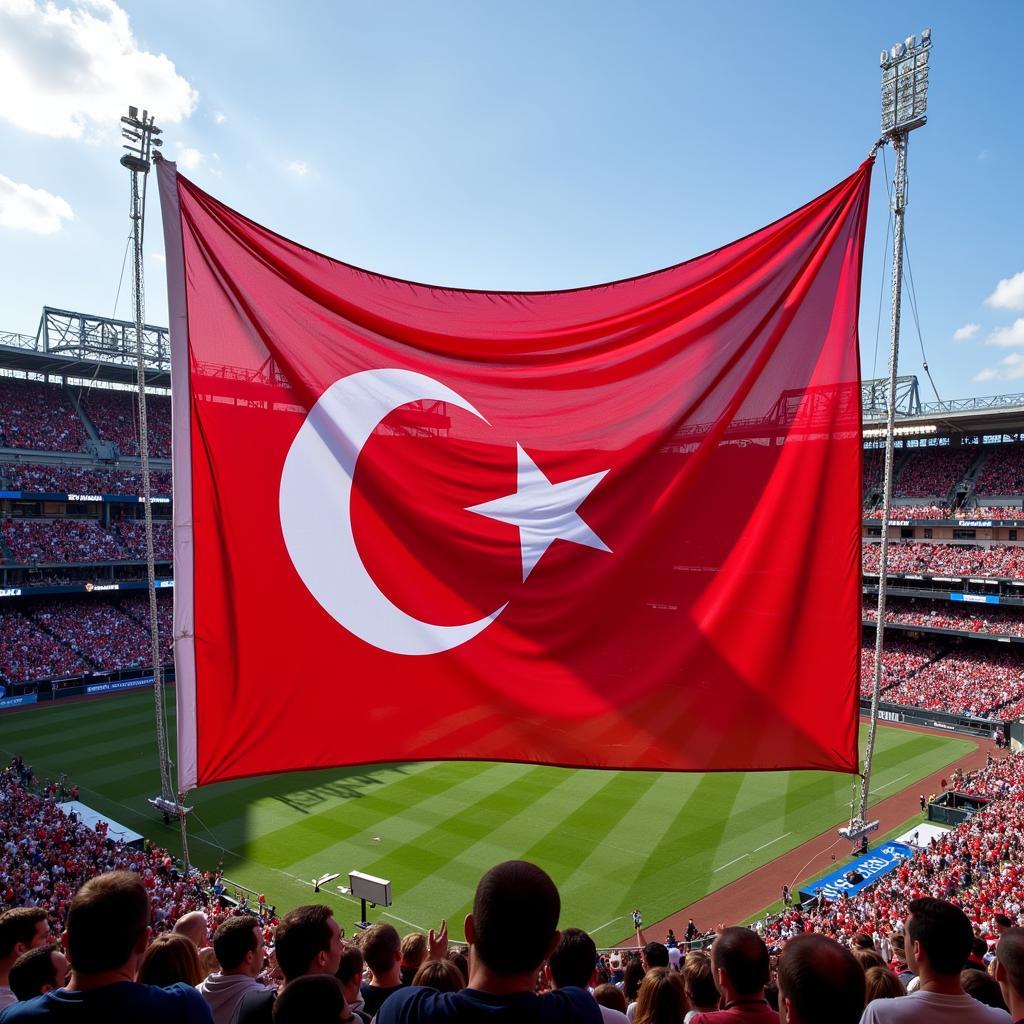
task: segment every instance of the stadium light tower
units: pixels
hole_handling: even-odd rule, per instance
[[[891,284],[891,334],[884,473],[883,511],[874,667],[870,722],[862,775],[859,810],[840,834],[853,841],[861,840],[878,828],[878,822],[867,821],[868,806],[882,676],[882,658],[887,592],[888,525],[891,507],[896,401],[904,243],[904,219],[906,200],[907,156],[910,132],[926,123],[929,63],[932,42],[930,29],[925,28],[920,37],[911,36],[881,54],[882,83],[881,136],[878,145],[891,144],[897,156],[891,202],[894,221]]]
[[[129,171],[131,179],[131,210],[133,249],[133,309],[135,321],[136,339],[140,458],[143,483],[144,513],[155,712],[161,791],[150,803],[163,814],[166,822],[172,815],[179,818],[186,872],[188,868],[188,856],[185,817],[187,810],[175,796],[172,783],[164,701],[164,691],[155,584],[155,557],[153,532],[145,378],[146,363],[143,343],[145,322],[143,245],[144,241],[145,191],[153,155],[163,143],[158,137],[161,131],[148,111],[129,106],[127,115],[121,118],[122,136],[126,141],[120,163]]]

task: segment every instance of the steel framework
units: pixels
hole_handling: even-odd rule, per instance
[[[44,306],[34,347],[38,351],[125,365],[137,366],[139,348],[135,323]],[[143,360],[146,368],[167,372],[170,368],[169,334],[167,328],[144,324],[141,335]]]

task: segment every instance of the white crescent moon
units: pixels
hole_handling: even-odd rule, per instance
[[[336,382],[324,392],[308,414],[291,445],[283,467],[279,496],[280,519],[286,547],[299,577],[320,605],[344,628],[379,649],[402,655],[429,655],[455,648],[476,636],[501,614],[508,602],[484,618],[462,625],[429,624],[401,610],[380,591],[360,557],[351,527],[350,501],[356,463],[365,444],[380,422],[394,409],[416,400],[446,401],[488,422],[467,400],[446,386],[423,374],[399,369],[359,371]]]

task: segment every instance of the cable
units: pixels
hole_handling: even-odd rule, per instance
[[[904,252],[906,259],[908,276],[907,277],[909,287],[908,296],[912,311],[922,356],[922,365],[931,385],[937,401],[941,403],[942,401],[929,368],[919,320],[918,307],[909,250],[909,242],[905,230],[904,235]]]
[[[132,239],[131,232],[127,237],[121,271],[117,288],[113,310],[111,319],[117,319],[117,308],[122,287],[129,249]]]

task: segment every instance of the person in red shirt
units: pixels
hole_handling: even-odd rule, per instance
[[[769,980],[769,953],[763,940],[751,928],[731,927],[721,931],[711,947],[713,978],[720,995],[721,1010],[697,1013],[690,1020],[690,1024],[779,1024],[779,1014],[768,1005],[764,990]]]

